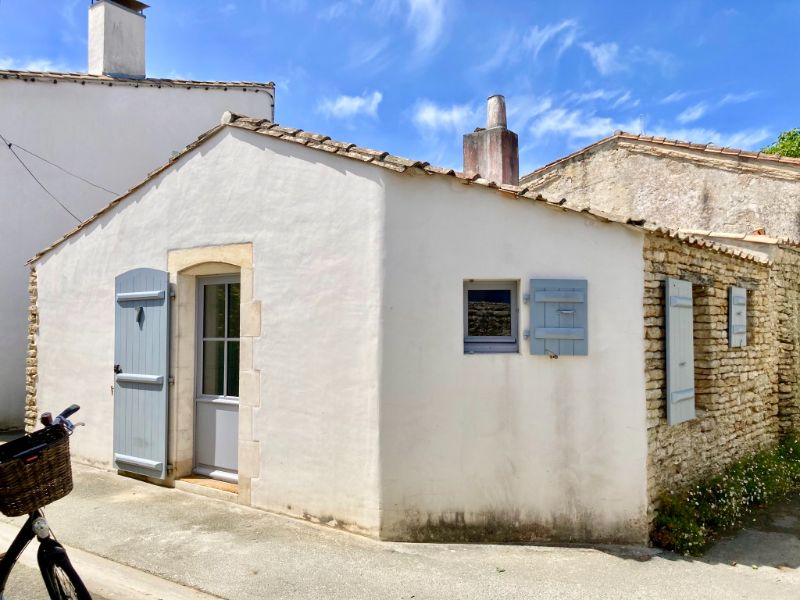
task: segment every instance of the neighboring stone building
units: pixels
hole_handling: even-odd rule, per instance
[[[5,141],[0,151],[0,205],[3,211],[0,228],[0,332],[0,430],[21,427],[24,413],[26,354],[27,271],[24,263],[34,251],[61,235],[127,189],[196,137],[197,133],[212,127],[224,110],[235,110],[273,119],[274,87],[272,83],[228,83],[146,78],[144,60],[144,5],[133,0],[98,0],[89,9],[89,73],[53,73],[0,70],[0,133]]]
[[[547,540],[645,542],[657,497],[772,442],[796,419],[796,385],[784,328],[797,320],[796,288],[763,251],[746,251],[591,209],[579,210],[515,184],[515,136],[506,134],[501,99],[494,98],[491,125],[465,139],[466,175],[258,119],[230,115],[151,176],[31,260],[30,411],[59,409],[66,399],[81,396],[88,434],[73,439],[77,460],[149,477],[170,485],[195,471],[234,484],[233,501],[390,539],[481,541]],[[513,181],[498,185],[475,174],[479,171],[502,173]]]
[[[569,206],[588,206],[616,214],[646,219],[672,228],[687,228],[746,233],[762,230],[772,236],[800,239],[800,159],[719,147],[708,144],[697,144],[619,132],[521,177],[521,184],[549,198],[565,198]]]

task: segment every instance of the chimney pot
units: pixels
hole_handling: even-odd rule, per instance
[[[506,128],[507,126],[505,98],[501,95],[493,95],[488,98],[487,105],[487,129],[498,127]]]
[[[464,157],[464,173],[469,177],[479,175],[498,184],[519,185],[519,177],[518,138],[517,134],[507,129],[505,99],[501,94],[488,97],[487,106],[487,129],[477,128],[474,133],[464,135],[463,149]]]

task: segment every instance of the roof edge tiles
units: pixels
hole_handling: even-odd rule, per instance
[[[663,147],[671,147],[698,151],[710,154],[733,157],[758,161],[764,161],[761,166],[771,166],[777,164],[781,165],[800,166],[800,158],[777,155],[718,146],[711,144],[701,144],[652,136],[617,131],[610,136],[601,139],[583,148],[540,167],[525,175],[521,176],[521,181],[526,182],[554,168],[590,152],[611,142],[622,140],[652,144]]]
[[[712,238],[757,244],[786,246],[793,247],[800,247],[800,240],[796,240],[784,237],[773,237],[765,234],[743,233],[735,233],[719,231],[694,229],[680,229],[679,232],[697,237]]]
[[[7,70],[0,70],[0,80],[16,80],[32,82],[41,81],[52,83],[57,83],[61,81],[73,82],[83,84],[89,83],[107,85],[122,85],[136,87],[157,87],[200,89],[224,89],[228,88],[243,89],[251,88],[255,91],[264,90],[273,91],[276,85],[272,82],[235,82],[205,81],[153,78],[128,78],[70,72],[50,72]]]
[[[336,155],[399,173],[416,170],[427,174],[453,178],[465,185],[476,185],[494,190],[498,194],[539,203],[557,210],[584,215],[602,222],[614,223],[643,233],[676,239],[686,244],[730,255],[749,261],[769,264],[769,260],[763,257],[641,220],[607,213],[589,208],[573,208],[565,205],[563,200],[551,201],[525,186],[501,185],[479,176],[469,177],[455,170],[432,166],[428,162],[414,160],[344,142],[333,140],[328,136],[281,126],[265,119],[248,117],[226,112],[217,126],[207,131],[136,185],[59,239],[32,257],[27,264],[34,263],[112,209],[129,196],[195,149],[226,128],[240,129]]]

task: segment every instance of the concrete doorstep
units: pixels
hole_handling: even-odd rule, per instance
[[[65,547],[73,565],[95,600],[217,600],[220,598],[159,578],[155,576],[72,547]],[[40,545],[34,540],[28,546],[12,572],[12,580],[17,569],[35,570],[35,573],[27,573],[23,584],[17,583],[14,591],[18,595],[9,595],[9,600],[16,600],[20,598],[31,600],[36,592],[44,593],[44,585],[38,586],[36,580],[39,576],[36,554]],[[4,549],[8,548],[17,534],[18,527],[5,523],[0,523],[0,546]],[[35,589],[19,589],[24,585]],[[19,595],[24,591],[25,596]]]

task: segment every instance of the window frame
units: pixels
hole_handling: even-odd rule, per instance
[[[228,377],[228,342],[239,342],[241,355],[241,322],[239,337],[234,338],[228,337],[229,317],[229,297],[228,286],[232,284],[241,284],[241,277],[237,274],[206,277],[197,277],[197,284],[196,343],[196,384],[195,399],[202,401],[238,405],[239,396],[227,395]],[[221,337],[212,336],[208,337],[204,336],[205,304],[204,289],[206,285],[216,285],[221,284],[226,284],[224,312],[225,335]],[[219,341],[223,343],[223,395],[207,394],[203,393],[203,383],[204,365],[203,346],[205,341]]]
[[[482,280],[468,279],[463,281],[463,348],[464,354],[486,354],[519,353],[519,300],[518,296],[519,280]],[[473,290],[508,290],[510,294],[511,320],[511,336],[468,336],[468,293]]]

